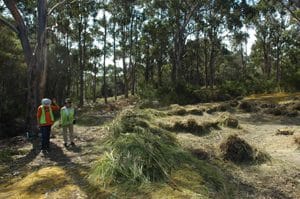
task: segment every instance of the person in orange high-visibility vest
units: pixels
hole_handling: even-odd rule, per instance
[[[47,98],[43,98],[41,102],[41,104],[38,108],[37,113],[37,122],[39,126],[41,135],[41,150],[43,150],[43,152],[48,151],[49,151],[50,147],[49,148],[50,140],[51,126],[53,125],[54,121],[53,111],[57,111],[61,108],[56,104],[56,100],[54,98],[51,102],[51,100]],[[50,104],[53,102],[53,105]]]

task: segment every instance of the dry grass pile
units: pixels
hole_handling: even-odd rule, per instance
[[[206,112],[209,114],[211,114],[215,112],[223,112],[228,111],[231,107],[230,103],[220,103],[222,104],[214,105],[212,106],[207,109]]]
[[[188,111],[188,114],[195,115],[203,115],[203,110],[201,109],[192,109]]]
[[[254,149],[244,140],[240,138],[236,135],[230,135],[225,142],[223,142],[220,146],[221,151],[223,156],[225,160],[229,160],[236,163],[251,162],[255,160],[255,149]]]
[[[179,131],[188,132],[197,135],[203,135],[208,133],[213,129],[218,129],[218,122],[213,122],[215,121],[210,122],[196,123],[198,122],[194,119],[189,119],[186,121],[176,121],[173,126],[168,129],[174,131]]]
[[[246,112],[252,112],[256,110],[255,103],[248,101],[243,101],[239,104],[238,108]]]
[[[229,105],[232,107],[236,107],[240,104],[239,103],[237,100],[233,100],[229,102]]]
[[[297,107],[297,103],[289,103],[285,104],[277,104],[279,105],[273,104],[262,104],[261,107],[265,109],[263,113],[270,114],[277,116],[285,115],[289,117],[297,117],[298,115]]]
[[[104,185],[125,183],[134,184],[139,184],[147,182],[167,180],[172,170],[188,159],[191,156],[181,148],[179,146],[174,136],[170,133],[159,128],[153,127],[150,123],[152,116],[149,112],[140,111],[135,111],[130,109],[122,112],[114,122],[113,121],[112,128],[113,132],[108,141],[108,147],[111,151],[106,153],[100,161],[96,163],[89,176],[92,183],[99,183]]]
[[[300,111],[300,102],[295,102],[292,108],[294,110]]]
[[[209,107],[206,111],[206,113],[211,114],[218,111],[218,107],[216,106],[211,106],[213,107]]]
[[[293,135],[294,134],[294,130],[290,129],[277,129],[276,135]]]
[[[218,120],[221,125],[232,128],[237,128],[239,127],[239,123],[237,119],[231,115],[223,115],[218,119],[220,120]]]
[[[183,108],[179,107],[176,108],[168,112],[168,115],[176,115],[183,116],[187,114],[188,114],[187,110]]]
[[[197,158],[197,159],[204,160],[208,160],[210,158],[210,154],[208,152],[201,148],[198,148],[194,149],[189,149],[189,150],[193,156]]]
[[[294,139],[295,143],[299,145],[300,147],[300,136],[296,136],[298,137],[294,137]]]

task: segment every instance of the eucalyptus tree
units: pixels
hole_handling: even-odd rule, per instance
[[[257,43],[256,47],[261,48],[263,63],[261,66],[262,72],[267,78],[272,79],[273,77],[272,75],[274,71],[276,81],[279,83],[281,78],[281,58],[283,53],[282,48],[285,42],[285,32],[289,25],[288,15],[281,6],[279,2],[271,5],[269,1],[262,0],[257,3],[257,9],[259,12],[254,22],[257,32]]]
[[[3,0],[6,7],[10,12],[15,22],[11,23],[2,16],[0,17],[0,21],[4,24],[8,26],[13,32],[17,34],[21,42],[26,63],[27,67],[27,85],[28,89],[27,96],[27,109],[26,120],[28,130],[34,132],[36,131],[35,126],[36,126],[35,111],[38,104],[40,98],[44,97],[45,87],[45,83],[47,72],[46,54],[47,52],[46,36],[47,21],[48,17],[52,12],[54,10],[61,5],[69,2],[67,1],[60,2],[54,1],[52,7],[48,9],[48,0],[38,0],[36,6],[33,1],[21,2],[14,0]],[[22,11],[32,11],[34,16],[30,19],[34,20],[36,15],[35,10],[37,8],[37,23],[31,20],[32,24],[37,24],[36,33],[37,37],[33,39],[30,34],[34,34],[29,32],[29,28],[31,28],[27,20],[27,13],[22,15]],[[32,45],[32,43],[36,45],[34,48]]]
[[[128,0],[124,1],[118,0],[112,0],[111,3],[113,7],[114,5],[114,12],[112,12],[117,14],[114,17],[118,25],[118,27],[117,31],[120,31],[121,35],[121,38],[119,42],[119,45],[121,49],[123,68],[124,89],[124,94],[126,98],[128,98],[129,84],[129,78],[128,69],[130,66],[130,64],[128,68],[126,61],[128,57],[128,48],[130,51],[130,39],[131,41],[129,30],[130,32],[130,24],[132,13],[132,7],[135,0]],[[129,54],[131,57],[130,53]]]
[[[113,42],[113,57],[114,77],[114,97],[116,101],[117,99],[117,65],[116,63],[117,59],[116,48],[117,48],[116,44],[117,36],[119,36],[117,30],[117,19],[116,14],[117,16],[117,11],[114,5],[111,3],[112,4],[108,4],[107,9],[112,15],[110,18],[109,23],[107,23],[112,25],[110,26],[108,26],[108,34],[109,32],[112,36]]]

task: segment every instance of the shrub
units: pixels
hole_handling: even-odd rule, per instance
[[[242,82],[234,81],[226,81],[218,88],[222,91],[223,95],[225,95],[227,94],[232,97],[242,96],[246,94],[247,93],[245,88],[243,84],[240,83]],[[226,100],[228,100],[227,98]]]

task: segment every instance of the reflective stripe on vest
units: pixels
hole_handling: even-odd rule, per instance
[[[68,125],[73,123],[74,117],[74,108],[69,108],[69,114],[66,113],[66,111],[67,111],[65,107],[61,109],[61,125],[64,126]]]
[[[47,123],[45,113],[45,109],[43,105],[41,106],[42,112],[40,119],[40,124],[46,124]],[[53,112],[52,111],[51,106],[49,106],[49,110],[50,114],[51,122],[55,121],[54,120]]]

